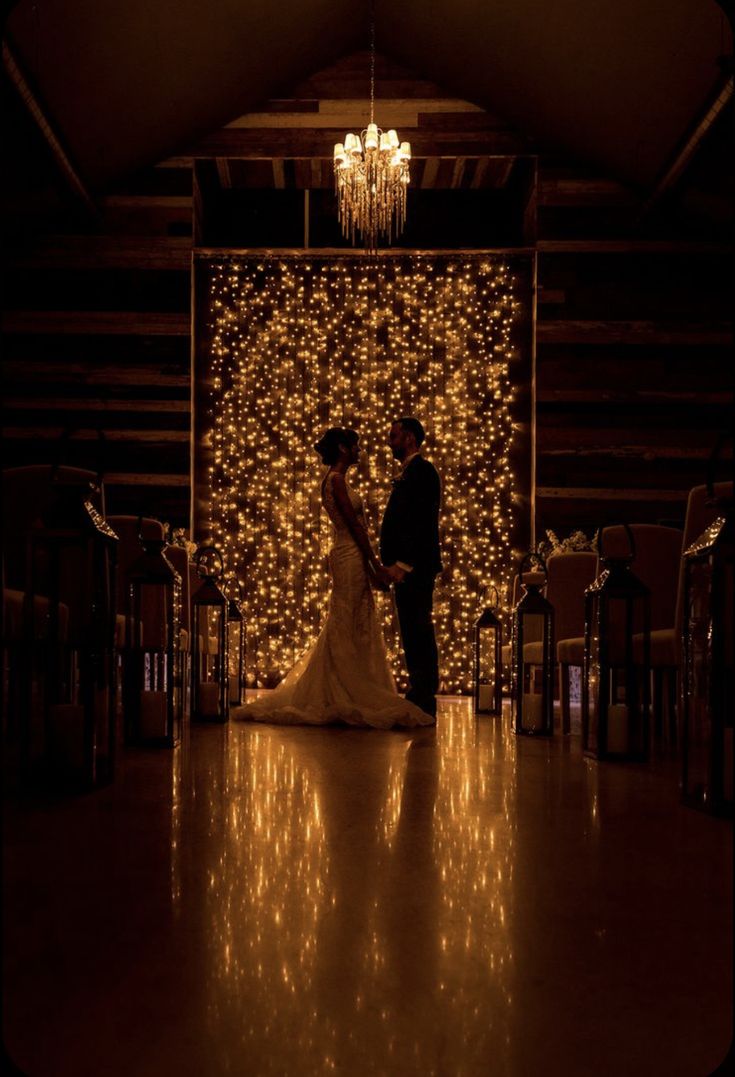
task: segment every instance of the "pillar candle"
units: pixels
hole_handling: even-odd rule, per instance
[[[534,730],[541,730],[543,726],[542,697],[540,694],[525,693],[523,696],[522,719],[522,727]]]
[[[479,684],[479,710],[490,710],[494,705],[494,693],[493,686],[488,684]]]
[[[229,699],[230,703],[236,703],[239,699],[240,689],[239,676],[235,675],[229,675]]]
[[[198,710],[201,715],[207,717],[217,717],[220,711],[219,702],[219,685],[214,682],[205,682],[199,685],[198,696]]]
[[[165,737],[167,732],[167,693],[162,691],[141,691],[140,696],[140,736],[144,739]]]
[[[733,797],[733,728],[730,726],[725,726],[724,731],[724,764],[723,795],[725,800],[732,801]]]
[[[628,750],[628,707],[624,704],[614,704],[607,707],[607,742],[606,747],[608,752],[618,754],[625,754]]]
[[[49,716],[52,732],[55,760],[61,767],[78,771],[84,770],[84,706],[72,704],[54,705],[49,708]]]

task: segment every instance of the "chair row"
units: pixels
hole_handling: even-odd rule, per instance
[[[650,658],[654,730],[676,742],[676,704],[681,688],[684,616],[684,553],[715,519],[719,511],[710,503],[706,486],[696,486],[689,493],[683,530],[659,525],[630,524],[635,554],[632,568],[636,576],[650,590]],[[554,608],[557,668],[562,731],[568,733],[571,727],[571,670],[583,668],[585,618],[584,596],[586,590],[599,574],[601,567],[600,552],[571,551],[551,555],[546,563],[547,577],[545,596]],[[624,525],[612,525],[601,532],[599,546],[607,555],[626,554],[629,538]],[[524,644],[524,662],[537,664],[541,662],[540,643],[532,641]],[[732,498],[733,483],[715,483],[714,494],[717,499]],[[513,607],[520,597],[520,584],[517,577],[514,582]],[[510,663],[510,644],[503,648],[504,665]]]

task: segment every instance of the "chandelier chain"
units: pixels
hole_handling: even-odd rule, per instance
[[[380,237],[390,244],[392,237],[400,234],[405,224],[411,148],[409,143],[400,141],[394,128],[383,132],[375,123],[375,37],[375,0],[370,0],[370,81],[369,124],[360,134],[348,132],[343,143],[337,143],[334,148],[334,170],[339,219],[343,235],[354,244],[359,233],[367,250],[376,253]]]

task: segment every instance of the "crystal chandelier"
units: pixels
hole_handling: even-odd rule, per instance
[[[375,62],[375,35],[374,14],[371,9],[370,82],[370,118],[368,126],[359,135],[347,133],[343,143],[335,144],[334,153],[335,184],[338,202],[338,213],[343,235],[355,244],[356,233],[360,234],[366,249],[373,252],[377,251],[379,236],[390,244],[392,237],[400,234],[405,224],[407,191],[411,153],[410,142],[400,142],[396,130],[381,131],[374,121]]]

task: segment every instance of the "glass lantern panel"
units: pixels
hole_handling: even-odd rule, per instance
[[[497,636],[495,626],[479,630],[479,666],[478,673],[480,682],[486,684],[494,684],[497,675],[496,664],[496,658]]]
[[[688,681],[685,688],[688,696],[687,763],[687,794],[703,801],[707,800],[709,788],[709,758],[711,733],[710,710],[710,674],[712,663],[711,645],[712,637],[711,605],[712,601],[712,566],[708,560],[689,564],[689,599],[688,622],[689,656]]]

